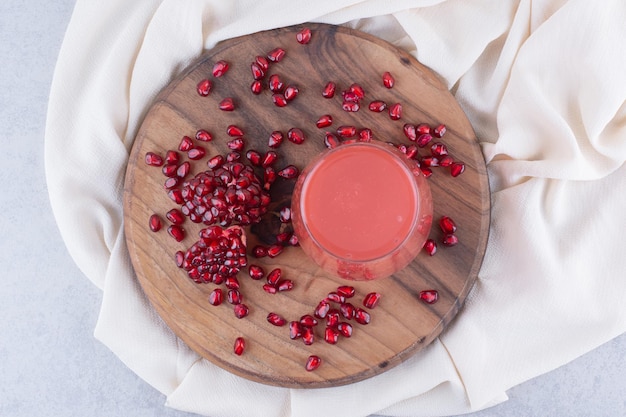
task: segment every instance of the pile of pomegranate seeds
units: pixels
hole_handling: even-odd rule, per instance
[[[185,135],[163,156],[151,151],[144,154],[147,166],[159,167],[165,177],[163,187],[168,196],[177,206],[166,213],[168,234],[179,243],[186,239],[184,224],[186,220],[206,226],[199,233],[199,239],[184,250],[177,251],[174,257],[176,263],[194,282],[217,285],[209,294],[208,303],[213,306],[222,305],[224,301],[233,306],[235,317],[242,319],[251,313],[244,300],[237,274],[247,266],[250,280],[263,282],[262,289],[272,295],[294,289],[294,280],[285,277],[282,268],[274,268],[268,274],[260,265],[248,264],[248,255],[258,258],[279,256],[287,246],[298,246],[298,240],[291,228],[291,208],[283,205],[277,214],[281,227],[275,235],[275,244],[254,246],[248,253],[245,226],[259,224],[268,213],[270,190],[277,180],[294,180],[300,173],[299,168],[288,163],[277,169],[278,154],[274,151],[283,145],[285,139],[298,146],[307,140],[303,129],[294,126],[285,133],[275,129],[266,141],[268,150],[246,149],[245,130],[231,123],[226,130],[226,144],[230,152],[224,155],[209,155],[202,144],[221,139],[205,129],[198,129],[194,135]],[[288,328],[288,337],[310,346],[319,338],[332,345],[352,336],[356,325],[368,325],[371,321],[371,311],[377,307],[382,297],[381,293],[371,292],[363,297],[360,307],[351,302],[357,294],[354,287],[343,284],[319,301],[314,310],[295,319],[289,319],[277,312],[267,314],[267,322],[273,326]],[[402,131],[409,144],[392,144],[417,163],[425,176],[430,177],[436,167],[447,168],[452,178],[461,175],[465,169],[464,163],[453,159],[442,139],[448,130],[444,124],[433,126],[426,123],[404,123]],[[300,87],[272,67],[287,57],[286,49],[277,47],[267,53],[254,56],[250,64],[250,93],[257,96],[267,89],[275,106],[284,107],[301,96]],[[340,88],[335,81],[329,81],[318,90],[326,100],[334,98],[337,91],[341,91],[341,110],[350,113],[359,111],[366,97],[365,89],[357,81]],[[331,149],[343,142],[360,141],[369,142],[375,136],[370,128],[351,125],[342,125],[322,134],[324,144]],[[195,92],[203,98],[213,94],[219,78],[227,79],[231,64],[222,58],[214,63],[210,76],[197,82]],[[388,115],[395,122],[403,118],[402,103],[388,103],[373,96],[367,100],[369,111]],[[458,244],[456,224],[449,216],[442,216],[439,221],[444,247]],[[223,112],[237,111],[237,97],[221,97],[218,107]],[[429,289],[420,292],[419,299],[429,305],[438,302],[438,291]],[[164,226],[163,217],[155,213],[150,216],[148,226],[152,232],[159,232]],[[313,39],[311,30],[305,27],[294,35],[299,44],[306,45]],[[304,366],[306,371],[313,371],[321,366],[323,359],[313,354],[308,357]],[[396,84],[396,78],[387,71],[382,74],[380,86],[391,90]],[[324,129],[333,125],[333,114],[324,114],[315,121],[317,128]],[[243,337],[236,337],[233,349],[235,355],[244,355],[246,343]],[[432,257],[437,251],[437,243],[431,237],[424,245],[425,252]],[[191,178],[192,165],[197,166],[206,158],[206,168]]]

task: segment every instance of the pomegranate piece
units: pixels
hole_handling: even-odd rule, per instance
[[[145,163],[150,166],[154,166],[158,167],[162,166],[164,162],[163,157],[153,152],[147,152],[145,156]]]
[[[285,88],[284,93],[284,97],[287,101],[291,101],[296,98],[299,93],[299,88],[293,85],[290,85]]]
[[[444,245],[449,247],[457,245],[459,241],[458,238],[455,234],[445,234],[442,239],[442,242]]]
[[[282,94],[276,93],[272,95],[272,100],[274,104],[278,107],[285,107],[288,103],[288,102]]]
[[[220,101],[219,105],[219,109],[223,111],[234,111],[235,109],[235,104],[234,99],[230,97],[227,97]]]
[[[290,339],[294,340],[299,338],[302,337],[302,328],[301,324],[297,321],[291,321],[289,324],[289,333]]]
[[[212,82],[208,79],[204,79],[197,83],[196,88],[197,93],[201,96],[205,97],[209,95],[211,91],[212,87]]]
[[[245,341],[243,337],[238,337],[235,339],[234,348],[234,353],[239,356],[240,356],[244,353],[245,347]]]
[[[310,372],[316,370],[320,366],[322,362],[321,358],[316,355],[313,355],[309,356],[305,365],[305,369]]]
[[[428,304],[433,304],[437,302],[438,300],[438,292],[435,290],[425,290],[420,292],[419,297],[422,301]]]
[[[303,44],[307,44],[310,42],[312,34],[310,29],[308,28],[303,28],[303,29],[299,31],[296,35],[296,39],[298,43]]]
[[[271,324],[279,327],[283,326],[288,323],[285,319],[278,314],[273,312],[270,312],[267,317],[267,321]]]
[[[393,120],[398,120],[402,118],[402,106],[400,103],[396,103],[389,107],[389,117]]]
[[[432,239],[427,239],[425,243],[424,244],[423,248],[429,256],[434,256],[437,251],[437,246],[436,242]]]
[[[319,128],[324,128],[329,126],[333,124],[333,119],[331,115],[327,114],[322,116],[316,121],[316,126]]]
[[[282,277],[282,271],[280,268],[276,268],[274,269],[268,273],[267,278],[267,282],[269,285],[276,286],[278,282]]]
[[[184,239],[185,235],[184,229],[178,225],[170,225],[167,230],[170,236],[171,236],[178,242],[180,242]]]
[[[465,169],[465,164],[462,162],[455,162],[450,165],[450,172],[453,177],[457,177],[463,173]]]
[[[215,306],[220,305],[223,301],[223,293],[222,289],[218,288],[216,288],[209,294],[209,298],[208,300],[211,305]]]
[[[393,88],[395,84],[395,80],[391,73],[389,72],[384,72],[382,76],[382,81],[384,86],[389,89]]]
[[[336,344],[338,340],[339,336],[339,333],[337,329],[329,326],[325,328],[324,336],[324,340],[328,343],[331,344]]]
[[[328,82],[325,86],[322,91],[322,96],[329,99],[334,97],[336,89],[336,84],[333,82]]]
[[[447,129],[445,125],[443,124],[441,124],[432,129],[432,135],[438,138],[440,138],[444,136],[447,131]]]
[[[357,308],[354,314],[354,318],[357,323],[364,325],[369,324],[371,320],[371,317],[369,313],[363,309]]]
[[[245,304],[241,303],[240,304],[236,304],[234,307],[234,312],[236,317],[239,319],[246,317],[249,313],[249,309]]]
[[[187,154],[189,159],[194,160],[198,160],[202,158],[206,155],[206,151],[203,147],[197,146],[189,150]]]
[[[371,309],[375,308],[378,304],[381,298],[381,294],[376,292],[369,292],[365,297],[363,301],[363,304],[365,308]]]
[[[250,89],[253,94],[258,95],[262,92],[263,88],[263,85],[261,81],[257,80],[254,80],[250,86]]]
[[[255,81],[258,81],[265,77],[265,71],[257,64],[259,63],[253,62],[250,67],[252,75]]]
[[[262,279],[265,275],[265,271],[262,267],[257,265],[251,264],[249,267],[249,273],[250,277],[254,280],[258,280]]]
[[[439,220],[439,225],[442,231],[446,234],[452,234],[456,232],[457,228],[455,223],[450,217],[446,216],[442,216]]]
[[[297,128],[291,128],[288,132],[288,140],[295,144],[301,144],[305,141],[305,137],[304,133],[301,129]]]
[[[375,101],[370,102],[368,107],[370,111],[379,113],[382,112],[387,109],[387,104],[383,101],[379,100],[375,100]]]
[[[296,167],[292,165],[288,165],[288,166],[284,168],[277,172],[277,175],[283,178],[287,179],[291,179],[296,178],[299,174],[299,169]]]
[[[283,59],[286,54],[285,50],[279,47],[278,47],[268,52],[267,57],[270,61],[275,63],[279,62]]]
[[[231,124],[231,125],[228,126],[226,132],[228,136],[235,137],[239,137],[244,135],[244,134],[243,130],[239,127]]]
[[[166,218],[171,222],[176,225],[179,225],[183,223],[185,219],[185,217],[181,211],[175,208],[173,209],[172,209],[166,213]]]
[[[217,78],[222,76],[228,71],[229,67],[229,63],[223,60],[218,60],[214,65],[212,71],[213,76]]]
[[[149,219],[149,227],[152,232],[158,232],[162,227],[162,222],[160,216],[156,214],[152,214]]]

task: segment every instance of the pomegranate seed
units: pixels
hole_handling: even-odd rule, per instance
[[[454,162],[453,158],[448,155],[445,155],[440,159],[439,164],[442,167],[450,167]]]
[[[370,128],[365,128],[359,131],[359,140],[362,142],[371,142],[371,141],[373,138],[373,134]]]
[[[241,137],[237,137],[227,142],[227,147],[232,150],[237,151],[241,151],[243,150],[245,146],[244,139]]]
[[[439,225],[442,231],[446,234],[452,234],[456,232],[457,228],[455,223],[450,217],[446,216],[442,216],[439,221]]]
[[[229,97],[227,97],[222,100],[219,104],[219,109],[223,111],[231,111],[235,110],[235,104],[233,98]]]
[[[265,246],[257,245],[253,248],[252,249],[252,255],[256,258],[263,258],[267,256],[267,249]]]
[[[220,167],[225,164],[226,160],[225,159],[222,155],[216,155],[208,160],[207,162],[207,166],[211,169],[215,169]]]
[[[269,284],[264,284],[262,288],[263,288],[264,291],[270,294],[276,294],[278,291],[277,287],[273,286]]]
[[[409,145],[407,148],[406,154],[407,158],[411,159],[415,159],[418,155],[418,148],[417,146],[413,144],[414,145]]]
[[[379,100],[375,100],[375,101],[370,102],[368,107],[370,111],[379,113],[384,111],[387,107],[387,104],[383,101]]]
[[[338,127],[336,132],[339,137],[347,138],[352,137],[356,135],[356,127],[354,126],[341,126],[339,127]]]
[[[241,153],[237,151],[231,151],[233,152],[229,152],[226,156],[226,161],[229,162],[234,162],[239,160],[240,158],[241,160]]]
[[[279,218],[282,224],[283,223],[288,223],[291,221],[291,217],[292,213],[291,208],[288,206],[284,206],[279,212]]]
[[[278,158],[278,154],[276,152],[272,151],[268,151],[264,156],[261,162],[261,167],[266,168],[271,167],[275,162]]]
[[[147,152],[145,156],[145,163],[150,166],[158,166],[156,167],[162,166],[164,162],[163,158],[159,155],[153,152]]]
[[[327,326],[337,326],[340,321],[340,313],[336,308],[335,310],[334,308],[329,310],[326,316],[327,324]]]
[[[256,166],[260,166],[261,164],[261,157],[260,153],[254,150],[248,150],[246,153],[246,157],[250,162],[252,165]]]
[[[178,168],[176,164],[165,164],[167,165],[163,165],[162,172],[166,177],[171,177],[176,176],[177,168]]]
[[[464,172],[465,168],[465,166],[463,162],[455,162],[450,165],[451,172],[450,170],[452,177],[456,177],[460,175]]]
[[[255,57],[255,62],[265,73],[269,68],[269,61],[264,57],[259,55]]]
[[[419,147],[424,147],[430,143],[432,141],[433,137],[428,133],[424,133],[426,134],[422,134],[417,137],[416,142]]]
[[[191,169],[191,164],[187,161],[183,162],[180,166],[176,167],[176,175],[180,178],[185,178],[189,173]]]
[[[304,28],[296,34],[296,39],[298,43],[303,44],[307,44],[310,42],[311,36],[311,30],[308,28]]]
[[[267,321],[271,324],[279,327],[283,326],[288,322],[282,317],[276,313],[270,312],[267,317]]]
[[[407,146],[404,144],[399,144],[396,146],[399,151],[406,155],[407,151]]]
[[[306,370],[310,372],[316,370],[321,365],[322,361],[319,357],[315,355],[312,355],[308,357],[305,367]]]
[[[149,219],[149,227],[152,232],[158,232],[162,227],[162,222],[160,217],[156,214],[152,214]]]
[[[290,85],[285,88],[284,94],[284,98],[288,101],[291,101],[296,98],[296,97],[299,93],[299,89],[296,86]]]
[[[336,292],[331,292],[327,295],[326,299],[332,302],[339,303],[344,303],[345,301],[345,297],[341,295]]]
[[[261,266],[255,265],[253,265],[253,264],[249,266],[249,273],[250,277],[254,280],[258,280],[262,279],[265,275],[265,271],[264,270]]]
[[[168,150],[166,153],[165,159],[165,163],[170,164],[178,164],[180,157],[179,153],[173,150]]]
[[[299,241],[296,235],[294,234],[293,233],[288,242],[290,246],[299,246]]]
[[[302,339],[304,344],[307,345],[311,345],[313,344],[315,339],[314,332],[312,327],[304,327],[303,325],[302,334]]]
[[[281,61],[284,57],[286,53],[286,51],[279,47],[272,50],[268,53],[267,58],[271,61],[276,63]]]
[[[176,241],[180,242],[184,239],[185,235],[184,229],[178,225],[170,225],[167,230],[171,237],[172,236]]]
[[[393,120],[397,120],[401,119],[402,115],[402,106],[400,103],[396,103],[389,107],[389,117]]]
[[[280,76],[276,74],[272,74],[269,78],[269,82],[268,85],[270,90],[274,93],[280,93],[282,92],[284,88],[284,84],[281,79]]]
[[[294,285],[293,281],[288,279],[283,280],[279,281],[276,287],[278,291],[279,292],[290,291],[293,289]]]
[[[420,169],[425,178],[430,178],[431,175],[432,177],[432,173],[433,173],[431,169],[427,167],[421,167]]]
[[[320,117],[316,122],[316,126],[319,128],[323,128],[332,125],[333,121],[333,120],[332,116],[327,114]]]
[[[277,148],[282,144],[284,137],[283,133],[279,131],[273,131],[270,135],[268,142],[268,146],[275,149]]]
[[[326,132],[325,135],[324,139],[324,143],[327,148],[332,149],[338,146],[340,143],[336,136],[330,132]]]
[[[270,166],[267,166],[264,171],[264,189],[269,190],[271,186],[275,181],[277,177],[275,170]]]
[[[333,327],[327,327],[325,328],[324,339],[325,341],[330,344],[336,344],[338,340],[339,336],[339,332]]]
[[[394,87],[395,81],[394,77],[392,76],[390,72],[384,72],[382,76],[383,85],[387,88],[390,89]]]
[[[352,286],[343,285],[345,286],[339,286],[337,289],[337,293],[342,296],[346,298],[350,298],[354,296],[356,292],[355,288]]]
[[[412,141],[416,141],[417,137],[417,133],[416,126],[408,123],[403,126],[403,130],[405,135],[408,139]]]
[[[348,91],[356,95],[357,96],[358,100],[362,100],[365,96],[365,92],[363,88],[360,84],[354,83],[349,87]]]
[[[253,81],[250,87],[251,92],[256,95],[258,95],[262,92],[263,88],[263,85],[261,81],[257,80],[256,80],[254,81]]]
[[[230,276],[225,279],[225,285],[228,289],[233,290],[239,290],[240,286],[238,279],[234,276]]]
[[[347,112],[358,112],[360,108],[359,104],[356,102],[350,102],[344,101],[342,104],[342,109]]]
[[[241,303],[240,304],[236,304],[234,307],[234,312],[236,317],[240,319],[245,317],[249,314],[249,309],[245,304]]]
[[[458,237],[454,234],[445,234],[442,240],[442,242],[444,245],[449,247],[454,246],[459,243]]]
[[[351,324],[345,322],[341,322],[337,324],[337,329],[341,334],[343,336],[347,338],[351,337],[353,332],[353,328]]]
[[[258,81],[265,77],[265,71],[257,64],[259,63],[253,62],[250,67],[252,75],[254,79],[254,80]]]
[[[367,308],[371,309],[375,308],[378,304],[381,298],[381,294],[376,292],[371,292],[366,295],[363,301],[363,305]]]
[[[280,233],[275,236],[277,243],[284,246],[287,245],[288,242],[291,236],[291,233],[287,232],[284,232]]]
[[[295,144],[301,144],[305,141],[305,137],[304,133],[301,129],[297,128],[291,128],[288,132],[288,140]]]
[[[194,144],[191,138],[187,136],[183,136],[179,145],[178,149],[181,151],[186,152],[193,148]]]
[[[432,129],[431,129],[430,125],[429,125],[425,123],[421,123],[416,126],[416,131],[418,136],[424,134],[430,134]]]
[[[244,134],[243,130],[237,126],[235,125],[229,125],[227,128],[226,132],[228,136],[235,137],[243,136]]]
[[[274,104],[278,107],[284,107],[286,106],[288,102],[287,101],[283,95],[278,93],[276,93],[272,95],[272,100]]]
[[[357,308],[354,314],[355,321],[360,324],[365,325],[370,323],[371,317],[369,313],[362,309],[358,308]]]
[[[313,316],[306,314],[308,315],[303,315],[300,319],[300,324],[305,327],[309,327],[309,328],[317,325],[318,324],[318,320],[316,320]]]
[[[172,201],[173,201],[177,204],[182,204],[185,202],[180,189],[173,189],[168,192],[168,195]]]
[[[279,280],[281,279],[282,275],[282,271],[280,268],[276,268],[269,272],[267,276],[267,283],[273,286],[276,286]]]
[[[348,319],[352,319],[355,315],[357,310],[354,305],[348,302],[344,302],[340,304],[340,311],[344,318]]]
[[[166,215],[167,219],[174,224],[179,225],[183,223],[185,219],[185,217],[181,212],[181,211],[175,208],[167,212]]]
[[[243,337],[238,337],[235,339],[234,348],[234,353],[239,356],[242,355],[245,349],[245,341]]]
[[[428,304],[433,304],[438,301],[438,292],[435,290],[424,290],[426,291],[421,291],[419,297],[422,301]]]
[[[328,82],[322,91],[322,96],[325,98],[333,98],[336,90],[336,84],[333,82]]]
[[[314,312],[315,317],[322,319],[324,319],[327,315],[331,307],[329,302],[325,300],[321,300],[315,309]]]
[[[223,300],[223,294],[222,289],[218,288],[216,288],[209,294],[209,298],[208,300],[211,305],[216,306],[221,304]]]
[[[431,256],[435,255],[435,254],[437,250],[437,246],[436,242],[432,239],[427,239],[423,247],[426,252]]]
[[[206,150],[202,147],[198,146],[188,151],[188,155],[189,159],[193,160],[197,160],[203,158],[206,154]]]
[[[197,84],[196,89],[197,93],[201,96],[205,97],[209,95],[212,87],[211,81],[208,79],[203,79]]]
[[[438,138],[440,138],[444,136],[447,130],[446,126],[443,124],[441,124],[436,127],[432,129],[432,135]]]
[[[290,339],[294,340],[298,338],[302,337],[302,328],[299,322],[297,321],[291,321],[289,324],[289,331]]]
[[[214,64],[212,72],[214,77],[220,77],[224,75],[228,70],[229,66],[228,62],[224,61],[225,60],[220,60]]]
[[[179,182],[179,178],[175,177],[170,177],[169,179],[168,177],[164,184],[165,189],[171,189],[177,186]]]
[[[431,154],[434,156],[440,157],[448,155],[448,151],[446,145],[440,142],[435,142],[431,147]]]
[[[351,103],[355,103],[359,104],[360,98],[356,93],[349,91],[345,91],[343,92],[342,93],[343,101],[346,102]]]
[[[291,179],[295,178],[299,175],[299,171],[298,168],[292,165],[288,165],[288,166],[284,168],[277,172],[278,176],[279,176],[286,179]]]
[[[439,159],[436,157],[432,156],[428,156],[421,159],[421,164],[426,167],[435,167],[439,166]]]

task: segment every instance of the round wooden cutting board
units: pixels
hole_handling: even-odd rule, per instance
[[[303,26],[273,30],[224,41],[195,62],[157,96],[138,132],[129,161],[124,190],[125,231],[131,259],[139,282],[151,303],[172,331],[201,356],[233,373],[255,381],[278,386],[308,388],[337,386],[369,378],[397,365],[432,342],[459,312],[481,266],[489,231],[490,195],[483,157],[469,121],[444,84],[434,74],[408,54],[379,39],[348,28],[311,23],[312,39],[306,46],[296,42],[296,34]],[[207,169],[206,162],[210,156],[228,153],[226,127],[233,124],[243,129],[246,148],[267,152],[269,134],[277,129],[285,133],[294,126],[306,133],[305,143],[298,145],[285,140],[278,150],[277,169],[292,164],[302,169],[311,158],[325,149],[324,133],[346,124],[371,129],[376,139],[410,145],[402,130],[405,123],[446,124],[447,132],[442,139],[454,159],[465,163],[465,172],[452,178],[449,168],[435,167],[429,181],[434,199],[434,220],[430,236],[439,243],[443,235],[436,222],[443,214],[456,220],[459,243],[451,248],[440,245],[434,257],[422,252],[408,267],[393,276],[373,281],[349,282],[320,270],[298,247],[286,247],[278,258],[249,258],[249,263],[260,265],[267,271],[280,266],[284,277],[294,281],[294,290],[270,294],[261,289],[266,280],[252,281],[245,268],[238,276],[244,301],[251,313],[239,320],[228,302],[213,307],[207,300],[216,283],[196,284],[175,264],[174,253],[188,249],[197,239],[202,226],[187,220],[183,225],[187,237],[179,243],[168,234],[165,213],[177,205],[167,196],[162,170],[144,163],[147,151],[165,156],[166,150],[177,150],[183,135],[193,137],[199,128],[213,133],[212,142],[194,142],[207,148],[207,157],[193,162],[190,177]],[[341,285],[354,285],[357,294],[348,301],[360,308],[365,294],[375,291],[383,295],[377,307],[368,311],[372,321],[365,326],[349,320],[353,327],[352,338],[341,337],[335,346],[323,341],[324,321],[314,328],[315,341],[311,346],[290,338],[288,326],[276,327],[267,322],[267,313],[276,312],[289,321],[312,313],[318,302]],[[300,94],[285,107],[274,106],[267,86],[259,96],[251,93],[252,76],[250,66],[258,54],[263,56],[278,46],[287,51],[282,61],[271,64],[268,74],[279,74],[285,83],[298,86]],[[353,83],[360,83],[366,93],[358,112],[342,111],[342,92]],[[403,104],[402,119],[393,121],[387,112],[375,113],[367,108],[371,100]],[[273,199],[288,198],[295,180],[278,179],[272,188]],[[248,230],[248,250],[268,237],[267,226]],[[204,98],[196,92],[197,83],[207,77],[213,82],[212,92]],[[229,62],[230,70],[220,78],[213,77],[212,68],[219,59]],[[148,220],[154,212],[164,219],[164,227],[158,232],[149,231]],[[337,84],[337,93],[333,99],[322,98],[321,90],[330,80]],[[425,290],[437,290],[439,298],[435,304],[426,304],[418,295]],[[310,354],[322,358],[322,365],[312,373],[304,368]],[[244,337],[247,346],[241,357],[232,353],[235,338]],[[317,129],[315,121],[323,114],[333,115],[333,126]],[[217,107],[224,97],[234,98],[235,111],[222,111]],[[387,70],[396,78],[393,89],[384,88],[381,76]],[[430,152],[429,147],[420,149],[422,156]]]

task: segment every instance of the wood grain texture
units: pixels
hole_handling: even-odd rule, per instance
[[[285,387],[310,388],[336,386],[355,382],[378,374],[397,365],[429,344],[442,332],[460,310],[476,278],[483,258],[489,230],[490,198],[484,160],[471,125],[446,86],[430,71],[408,54],[377,38],[342,27],[309,23],[314,35],[308,46],[296,43],[295,34],[302,26],[278,29],[224,41],[195,62],[157,96],[138,132],[129,161],[124,190],[125,233],[135,273],[148,299],[172,331],[200,355],[233,373],[258,382]],[[314,123],[321,114],[333,114],[335,127],[345,124],[371,128],[377,139],[409,144],[402,132],[403,123],[445,123],[448,129],[443,139],[454,159],[465,161],[466,171],[455,179],[443,168],[434,168],[434,175],[429,179],[434,201],[434,225],[430,236],[439,241],[442,235],[435,223],[442,214],[457,220],[460,244],[451,248],[441,247],[433,258],[422,252],[408,267],[393,276],[375,281],[352,283],[358,292],[352,302],[359,307],[365,294],[375,290],[384,295],[378,307],[370,311],[372,318],[370,325],[354,324],[354,335],[332,346],[323,341],[323,326],[316,326],[316,342],[310,346],[289,338],[287,327],[274,327],[265,320],[268,312],[277,312],[291,321],[312,312],[319,301],[346,281],[323,272],[297,248],[289,247],[277,258],[250,259],[268,270],[279,266],[286,277],[296,281],[292,291],[269,295],[262,290],[262,281],[252,281],[243,270],[240,274],[241,290],[251,314],[238,320],[228,302],[214,308],[206,301],[215,284],[195,284],[174,264],[174,253],[192,245],[201,226],[186,221],[187,238],[178,244],[164,229],[155,234],[148,229],[148,219],[152,213],[163,215],[175,205],[164,192],[162,170],[144,164],[144,155],[148,150],[164,155],[168,149],[176,149],[183,135],[193,136],[200,127],[213,133],[215,139],[207,146],[209,156],[227,152],[226,126],[234,123],[244,129],[248,148],[266,152],[270,132],[299,126],[308,138],[302,146],[286,141],[278,150],[280,167],[291,163],[301,168],[324,148],[322,131]],[[300,95],[284,109],[273,106],[268,89],[258,96],[250,94],[250,64],[256,55],[264,55],[278,45],[288,51],[284,59],[271,67],[270,73],[278,73],[289,84],[297,84]],[[341,111],[341,91],[354,82],[362,84],[367,94],[359,113]],[[208,97],[200,97],[195,91],[197,82],[209,76],[214,63],[221,58],[230,62],[230,70],[223,78],[213,79],[214,89]],[[403,103],[403,119],[394,122],[387,115],[370,112],[366,104],[375,99]],[[418,299],[421,290],[436,289],[440,296],[438,303],[428,305]],[[320,356],[324,362],[315,372],[307,372],[303,366],[311,353]],[[337,82],[338,93],[334,99],[324,99],[320,92],[327,81]],[[219,111],[218,102],[226,96],[234,97],[237,108],[234,112]],[[237,336],[245,337],[248,346],[242,357],[233,354],[233,344]],[[397,81],[391,91],[382,86],[381,73],[389,70]],[[294,181],[282,180],[276,187],[287,196]],[[205,160],[194,164],[194,174],[206,169]],[[259,240],[249,232],[249,249]]]

